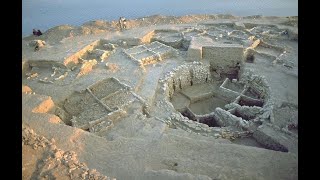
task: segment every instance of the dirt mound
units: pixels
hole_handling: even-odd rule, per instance
[[[110,22],[103,20],[96,20],[87,22],[80,26],[61,25],[52,28],[48,30],[41,36],[37,37],[32,35],[22,39],[27,40],[34,40],[35,38],[46,41],[55,43],[60,41],[65,38],[76,36],[95,34],[117,31],[120,30],[118,23],[118,19]],[[195,15],[175,16],[171,16],[155,15],[134,19],[128,19],[127,24],[128,29],[140,27],[153,25],[176,24],[191,23],[198,22],[211,19],[211,20],[220,19],[234,19],[237,17],[232,15],[227,14],[209,15],[206,14],[202,15]],[[282,25],[297,26],[298,21],[298,17],[288,17],[288,21]],[[248,19],[269,18],[259,15],[255,15],[253,16],[247,16],[243,19]]]
[[[177,24],[188,23],[206,20],[208,19],[227,18],[232,18],[235,16],[219,15],[195,15],[175,16],[171,16],[155,15],[151,15],[153,16],[149,16],[128,21],[128,27],[131,28],[135,27],[152,25],[171,24]]]
[[[96,34],[110,31],[114,31],[118,29],[117,28],[115,22],[110,22],[102,20],[96,20],[94,21],[90,21],[83,24],[80,28],[80,31],[83,32],[79,34],[81,35],[86,34]]]
[[[49,29],[40,36],[33,36],[33,35],[23,38],[25,40],[32,40],[36,39],[48,41],[50,43],[54,42],[58,42],[62,40],[64,38],[69,37],[71,36],[71,32],[77,28],[78,27],[67,25],[61,25]]]
[[[82,26],[94,26],[100,28],[98,27],[102,28],[106,28],[110,26],[111,24],[110,22],[103,20],[93,20],[95,21],[90,21],[83,24]]]
[[[94,169],[89,169],[85,163],[79,162],[78,158],[76,153],[72,151],[64,151],[56,147],[54,139],[50,141],[44,137],[37,134],[31,129],[28,127],[23,126],[22,131],[23,156],[22,165],[22,175],[23,179],[84,179],[115,180],[115,178],[110,178],[103,175]],[[37,166],[32,168],[31,166]]]
[[[37,39],[48,41],[50,43],[56,43],[61,41],[62,39],[75,36],[88,35],[92,34],[96,34],[115,31],[120,30],[118,26],[118,22],[117,20],[109,22],[102,20],[95,20],[93,21],[89,21],[78,27],[77,26],[63,25],[57,26],[52,28],[48,30],[41,36],[37,37]],[[236,18],[231,15],[196,15],[174,16],[153,15],[149,16],[140,18],[132,20],[128,19],[127,24],[128,29],[139,27],[154,25],[171,24],[176,24],[189,23],[201,21],[211,19],[219,19],[217,18],[229,19]],[[24,40],[34,40],[36,37],[32,35],[31,36],[25,37]]]
[[[58,42],[65,38],[71,37],[76,35],[80,35],[81,34],[77,33],[74,32],[78,32],[79,27],[72,26],[66,25],[62,25],[50,29],[44,33],[44,38],[47,39],[48,42]]]

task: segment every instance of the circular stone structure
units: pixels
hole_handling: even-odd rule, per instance
[[[220,78],[215,78],[210,70],[210,65],[199,62],[192,62],[180,66],[169,72],[160,80],[162,93],[170,107],[175,109],[169,119],[171,122],[179,121],[190,130],[208,136],[213,136],[218,137],[223,136],[232,139],[251,136],[258,126],[265,122],[273,122],[272,112],[273,104],[270,95],[270,90],[268,85],[263,77],[256,75],[251,71],[243,72],[239,75],[239,80],[235,79],[230,80],[227,76],[223,82]],[[225,131],[229,132],[231,136],[225,136]]]

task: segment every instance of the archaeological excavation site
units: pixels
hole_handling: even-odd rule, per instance
[[[298,179],[298,17],[275,17],[255,16],[239,17],[228,15],[189,15],[180,17],[168,16],[152,16],[135,19],[129,19],[125,30],[119,30],[115,22],[109,22],[100,20],[87,22],[81,26],[62,25],[49,29],[40,36],[30,36],[22,38],[22,179],[69,179],[170,180],[176,179],[180,180],[279,179]]]

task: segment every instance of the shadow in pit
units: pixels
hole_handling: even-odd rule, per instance
[[[220,125],[215,117],[214,112],[210,113],[211,114],[201,115],[195,115],[187,106],[185,109],[181,111],[181,114],[186,117],[187,117],[191,120],[196,121],[200,123],[206,124],[210,127],[221,127],[221,125]]]

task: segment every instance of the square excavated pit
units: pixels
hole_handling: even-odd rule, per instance
[[[96,83],[89,88],[95,96],[99,99],[100,99],[109,95],[110,94],[122,89],[124,89],[128,88],[123,85],[117,80],[113,78],[108,78]]]
[[[149,59],[147,58],[152,59],[155,55],[156,54],[148,50],[144,51],[140,53],[135,54],[131,54],[135,59],[142,60],[147,59]]]
[[[85,91],[79,92],[75,92],[69,97],[65,100],[64,104],[64,108],[69,115],[72,116],[71,123],[72,126],[83,129],[87,129],[91,127],[96,123],[103,121],[107,118],[109,121],[113,113],[118,117],[117,112],[123,114],[121,109],[128,105],[131,105],[136,98],[132,92],[130,91],[130,87],[124,84],[120,83],[117,79],[113,78],[107,78],[88,87]]]
[[[72,125],[72,126],[80,128],[81,127],[88,124],[90,122],[98,119],[105,116],[109,113],[109,111],[105,109],[105,107],[100,104],[96,103],[92,103],[94,104],[91,104],[86,108],[79,114],[75,117],[71,119]]]
[[[90,122],[105,116],[110,112],[93,97],[88,91],[83,91],[85,92],[75,92],[68,97],[64,102],[63,106],[66,112],[73,118],[69,121],[71,121],[71,125],[75,127],[81,128],[85,126]]]
[[[134,60],[139,62],[139,63],[144,65],[152,63],[155,63],[152,61],[159,61],[164,58],[170,57],[174,55],[176,51],[174,48],[168,46],[161,43],[157,41],[151,42],[153,43],[138,46],[128,49],[124,51],[125,53],[126,54]]]
[[[119,109],[127,105],[132,103],[135,99],[135,96],[129,91],[123,90],[121,90],[114,93],[110,94],[104,98],[101,99],[101,102],[105,104],[112,109]]]
[[[147,48],[143,45],[138,45],[140,46],[135,46],[131,48],[125,50],[126,53],[129,54],[133,54],[131,55],[135,54],[140,53],[147,50]]]
[[[96,101],[92,95],[88,92],[86,91],[81,93],[79,92],[75,92],[68,97],[64,102],[64,109],[72,116],[76,116],[78,115],[86,109],[90,107],[93,103],[96,103]]]
[[[178,36],[172,36],[168,37],[162,37],[154,38],[153,41],[158,41],[168,46],[170,46],[174,48],[179,49],[182,47],[182,41],[183,41],[182,37]]]

